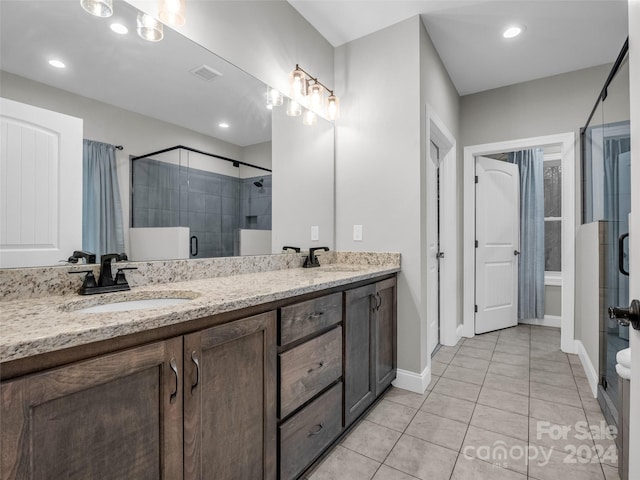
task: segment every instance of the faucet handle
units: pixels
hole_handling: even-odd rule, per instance
[[[82,285],[80,290],[81,292],[88,288],[92,288],[97,286],[96,281],[94,274],[92,270],[82,270],[80,271],[70,271],[69,274],[86,274]]]
[[[116,273],[115,280],[115,285],[122,285],[127,284],[128,286],[128,282],[125,276],[124,271],[125,270],[137,270],[137,267],[121,267],[123,268],[118,268]]]

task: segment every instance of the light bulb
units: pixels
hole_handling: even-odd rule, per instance
[[[112,0],[80,0],[80,4],[84,10],[92,15],[100,17],[110,17],[113,13],[113,5]]]
[[[166,24],[172,26],[181,26],[185,24],[185,0],[160,0],[159,9],[159,18]]]
[[[303,117],[303,124],[306,125],[311,126],[316,124],[317,118],[316,114],[311,110],[306,110]]]
[[[137,18],[137,32],[139,36],[145,40],[156,42],[162,40],[163,36],[163,25],[152,16],[139,12]]]
[[[270,97],[270,101],[271,105],[276,106],[281,106],[283,103],[283,95],[277,90],[272,88],[269,93]]]
[[[339,116],[339,98],[332,94],[328,97],[327,106],[327,116],[330,121],[336,120]]]
[[[291,73],[290,78],[291,97],[295,99],[299,99],[305,96],[306,92],[306,82],[304,73],[301,71],[296,69]]]
[[[321,113],[323,105],[323,88],[319,84],[315,84],[310,87],[309,94],[309,103],[308,105],[310,109],[316,112]]]
[[[289,99],[287,107],[286,114],[289,116],[300,116],[302,112],[302,109],[300,103],[293,99]]]

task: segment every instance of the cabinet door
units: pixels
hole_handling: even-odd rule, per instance
[[[396,301],[396,279],[394,278],[376,283],[376,288],[375,327],[375,375],[376,397],[380,395],[391,383],[395,379],[396,375],[397,352],[396,347],[397,342]]]
[[[184,361],[185,369],[184,392],[185,397],[184,432],[184,479],[276,479],[276,315],[274,311],[264,314],[236,321],[184,336]]]
[[[182,349],[181,337],[107,355],[3,383],[1,387],[1,479],[7,479],[143,479],[178,479],[182,478]]]
[[[344,340],[345,344],[344,373],[345,404],[344,419],[345,427],[351,424],[373,401],[375,397],[374,360],[374,334],[373,311],[376,290],[374,284],[350,290],[345,292]]]

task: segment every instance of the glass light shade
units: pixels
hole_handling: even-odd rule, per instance
[[[339,116],[339,105],[340,103],[339,98],[332,94],[328,97],[327,106],[327,118],[331,121],[336,120]]]
[[[298,100],[306,95],[306,83],[305,74],[301,71],[296,69],[291,73],[290,78],[290,89],[291,97]]]
[[[185,14],[186,10],[185,5],[185,0],[160,0],[159,5],[159,18],[166,24],[172,26],[181,26],[185,24]]]
[[[310,85],[309,92],[309,100],[308,107],[312,110],[318,113],[322,113],[324,105],[323,99],[324,95],[324,91],[323,87],[318,84]]]
[[[289,116],[300,116],[302,112],[302,108],[300,104],[300,103],[293,99],[289,99],[287,107],[286,114]]]
[[[110,17],[113,13],[113,0],[80,0],[80,4],[85,11],[95,16],[102,17]]]
[[[163,36],[163,25],[152,16],[139,12],[137,18],[137,32],[139,36],[145,40],[156,42],[162,40]]]
[[[317,115],[311,110],[306,110],[303,116],[303,124],[306,125],[311,126],[316,124],[317,119]]]
[[[271,88],[270,87],[269,96],[271,105],[276,106],[281,106],[283,103],[283,95],[278,90]]]

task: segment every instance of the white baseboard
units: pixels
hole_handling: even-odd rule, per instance
[[[524,324],[543,326],[548,327],[561,328],[561,317],[559,316],[545,315],[543,319],[519,319],[518,322]]]
[[[457,326],[456,331],[457,340],[459,341],[463,336],[464,326],[465,325],[461,324]]]
[[[397,369],[396,378],[393,382],[393,386],[399,388],[417,393],[422,394],[426,391],[427,387],[431,381],[431,372],[430,365],[427,366],[422,373],[417,373],[400,369]]]
[[[595,398],[597,397],[598,377],[597,373],[589,357],[583,344],[580,340],[575,340],[575,349],[580,359],[590,385],[593,396]]]

